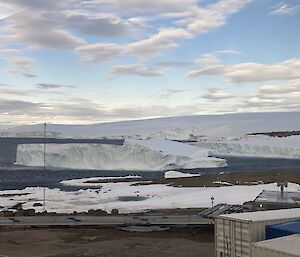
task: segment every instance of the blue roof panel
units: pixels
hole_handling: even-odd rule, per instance
[[[266,226],[266,239],[278,238],[279,237],[286,236],[294,234],[300,234],[300,220],[296,221],[293,221],[279,224],[275,224]]]
[[[296,221],[293,221],[279,224],[275,224],[269,226],[272,227],[279,229],[286,230],[297,233],[300,233],[300,220]]]

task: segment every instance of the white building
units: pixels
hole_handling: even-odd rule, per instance
[[[252,248],[252,256],[255,257],[300,257],[300,236],[299,234],[295,234],[289,236],[277,238],[269,240],[253,243]]]
[[[251,243],[265,240],[265,226],[267,225],[300,219],[300,208],[296,208],[294,209],[288,209],[256,212],[221,215],[216,218],[215,223],[215,235],[216,257],[256,257],[252,255],[251,247]]]

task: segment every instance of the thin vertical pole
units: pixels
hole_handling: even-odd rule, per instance
[[[44,124],[44,145],[43,162],[43,166],[44,180],[43,197],[43,208],[45,213],[46,209],[46,139],[47,133],[46,135],[47,130],[46,132],[47,126],[46,128],[47,124],[45,122]]]

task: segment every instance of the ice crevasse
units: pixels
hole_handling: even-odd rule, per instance
[[[126,140],[122,146],[106,144],[48,144],[46,148],[46,165],[49,167],[54,167],[78,169],[120,170],[146,170],[153,171],[160,170],[179,169],[177,168],[188,169],[206,167],[221,167],[226,166],[226,161],[218,158],[208,157],[209,151],[197,148],[199,147],[187,145],[182,143],[158,139],[150,140]],[[16,164],[31,166],[43,166],[43,159],[44,149],[42,144],[24,144],[17,147],[17,157]]]

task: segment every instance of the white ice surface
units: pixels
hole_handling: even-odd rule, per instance
[[[198,141],[199,148],[206,150],[202,153],[205,155],[208,150],[212,153],[223,155],[245,156],[274,157],[300,158],[300,136],[293,136],[285,138],[281,138],[257,136],[246,136],[247,134],[263,132],[284,131],[300,131],[300,112],[274,112],[272,113],[243,113],[237,114],[192,116],[176,117],[107,123],[88,125],[70,125],[48,124],[47,129],[49,136],[60,137],[95,138],[157,139],[183,140]],[[0,128],[0,135],[9,136],[43,136],[43,125],[34,125],[11,128],[7,130]],[[172,150],[178,151],[178,147],[172,147],[171,143],[163,146],[158,144],[154,141],[140,141],[140,146],[149,147],[153,150],[163,151],[168,150],[168,154],[178,155],[178,153],[173,154]],[[181,152],[183,156],[190,151],[181,145]],[[138,161],[135,169],[140,169]],[[203,167],[210,167],[206,163]],[[179,160],[171,160],[176,163]],[[191,167],[199,165],[195,163]],[[148,167],[141,167],[142,169],[150,167],[146,165]],[[197,154],[199,157],[200,151]],[[157,149],[155,147],[159,145]]]
[[[158,139],[150,139],[148,140],[139,140],[133,141],[140,145],[154,150],[157,151],[161,151],[170,154],[174,155],[187,156],[191,156],[195,155],[200,156],[207,157],[209,151],[205,150],[199,150],[199,148],[186,144],[168,140]]]
[[[174,178],[189,177],[193,177],[202,176],[199,174],[183,173],[184,172],[174,171],[166,171],[164,177],[167,179]]]
[[[151,171],[158,170],[165,170],[183,168],[187,169],[205,167],[221,167],[226,165],[226,161],[218,158],[208,157],[208,151],[200,149],[197,147],[181,143],[158,139],[151,140],[126,140],[122,146],[117,145],[95,144],[51,144],[47,145],[46,156],[46,166],[79,169],[119,170],[147,170]],[[43,166],[43,145],[34,144],[30,145],[18,145],[17,152],[17,164],[32,166]]]
[[[218,185],[233,186],[233,184],[225,181],[215,181],[212,183]]]
[[[101,187],[101,181],[110,180],[119,180],[132,179],[141,178],[141,176],[135,175],[128,175],[130,176],[116,177],[97,177],[89,178],[75,179],[63,181],[61,182],[63,185],[70,186],[82,186],[89,187],[94,186],[96,187],[100,185]]]
[[[214,196],[214,204],[224,203],[233,204],[241,204],[247,201],[254,200],[257,195],[263,190],[278,190],[277,183],[261,185],[241,186],[211,187],[185,188],[179,188],[166,185],[157,184],[151,185],[134,185],[136,182],[123,182],[119,183],[107,183],[99,184],[100,189],[84,189],[74,192],[65,192],[58,189],[46,189],[46,207],[47,211],[54,211],[60,213],[70,213],[74,211],[86,211],[90,209],[102,209],[109,212],[116,207],[122,213],[129,213],[142,212],[155,209],[190,208],[195,207],[211,207],[211,197]],[[0,194],[4,194],[29,193],[29,195],[4,197],[0,197],[0,206],[10,207],[22,201],[24,209],[33,208],[37,211],[42,211],[44,207],[32,207],[35,202],[42,202],[43,188],[27,188],[23,190],[10,190],[0,191]],[[147,197],[147,200],[126,202],[120,201],[118,197],[124,196],[136,196]],[[298,184],[288,183],[288,191],[299,191],[300,187]]]
[[[100,138],[106,137],[109,138],[140,138],[144,139],[149,138],[186,139],[198,139],[204,136],[213,137],[239,137],[250,133],[261,132],[284,131],[300,130],[300,112],[272,112],[268,113],[245,113],[218,115],[204,115],[176,117],[142,120],[117,122],[87,125],[70,125],[48,124],[47,129],[48,133],[54,136],[65,137]],[[43,136],[43,125],[30,125],[28,126],[20,126],[0,131],[0,135],[15,136]]]
[[[300,158],[300,136],[294,136],[286,137],[278,138],[280,137],[257,136],[244,136],[239,139],[229,140],[204,140],[193,144],[201,149],[210,151],[211,153],[220,155],[237,156],[244,156],[267,157]]]

